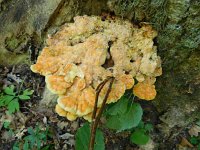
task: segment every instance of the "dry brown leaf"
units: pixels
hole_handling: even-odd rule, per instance
[[[61,130],[68,126],[69,123],[68,122],[60,121],[57,123],[57,125]]]
[[[182,139],[180,145],[184,147],[192,147],[190,148],[195,147],[184,137],[182,137]]]
[[[193,125],[188,132],[190,135],[190,136],[194,136],[197,137],[200,132],[200,126],[196,125]]]

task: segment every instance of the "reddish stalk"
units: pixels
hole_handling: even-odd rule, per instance
[[[105,107],[106,102],[108,98],[109,94],[111,91],[112,85],[114,81],[114,77],[111,77],[107,79],[103,81],[103,82],[99,84],[96,90],[95,104],[94,107],[92,115],[91,130],[90,134],[91,133],[89,145],[89,150],[94,150],[94,146],[95,138],[97,127],[99,123],[101,116]],[[109,86],[109,87],[103,100],[103,102],[100,108],[99,112],[96,117],[97,110],[98,98],[101,91],[104,86],[109,80],[111,80]]]

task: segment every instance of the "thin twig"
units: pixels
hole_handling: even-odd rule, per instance
[[[89,133],[91,133],[89,146],[89,150],[94,150],[94,144],[95,140],[96,130],[102,114],[105,107],[106,102],[108,98],[109,94],[111,91],[112,85],[114,81],[114,79],[115,78],[111,77],[105,80],[98,86],[96,90],[97,90],[96,95],[94,108],[92,116],[91,128],[91,132]],[[109,86],[109,87],[105,96],[103,100],[103,102],[101,106],[98,115],[97,113],[97,117],[96,114],[97,110],[98,98],[101,91],[104,86],[111,78],[111,80]]]
[[[92,115],[92,122],[93,122],[96,116],[98,102],[98,98],[101,91],[104,86],[108,81],[108,80],[112,78],[108,78],[106,79],[101,83],[97,86],[96,90],[96,94],[94,107]]]

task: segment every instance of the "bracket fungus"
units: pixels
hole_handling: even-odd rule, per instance
[[[157,32],[153,30],[151,26],[147,24],[143,24],[139,27],[134,25],[130,22],[119,18],[113,18],[101,19],[101,17],[95,16],[78,16],[74,18],[74,23],[68,23],[62,26],[58,32],[47,39],[47,45],[43,49],[37,61],[37,63],[31,66],[31,70],[44,76],[47,86],[51,91],[59,96],[55,111],[61,116],[67,117],[70,121],[80,117],[90,120],[94,105],[97,86],[108,77],[114,77],[115,80],[108,98],[107,103],[112,103],[117,101],[125,92],[125,90],[133,88],[133,93],[141,99],[151,100],[155,98],[156,92],[154,84],[156,79],[155,77],[162,74],[161,62],[160,58],[157,54],[156,46],[153,45],[153,39],[157,36]],[[99,95],[98,107],[100,107],[104,98],[109,85],[106,83]],[[134,85],[136,79],[138,83]]]

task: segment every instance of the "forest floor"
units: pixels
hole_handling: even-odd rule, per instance
[[[43,97],[43,92],[45,88],[45,82],[44,77],[34,73],[31,71],[28,65],[17,65],[19,66],[10,67],[0,66],[0,87],[9,87],[10,85],[14,85],[16,89],[25,90],[27,89],[35,91],[29,100],[19,102],[19,111],[12,114],[9,114],[6,107],[0,107],[0,150],[7,150],[21,148],[25,149],[27,143],[25,142],[26,137],[35,138],[30,136],[32,131],[33,131],[40,141],[41,147],[40,149],[68,149],[66,150],[74,149],[75,143],[75,135],[78,128],[82,126],[86,121],[82,119],[78,119],[71,122],[64,118],[57,115],[54,111],[54,107],[45,107],[39,103]],[[161,120],[159,120],[160,113],[159,113],[151,102],[142,101],[136,100],[141,105],[144,112],[143,115],[143,121],[149,123],[153,125],[153,129],[150,133],[151,139],[149,143],[143,146],[138,146],[130,142],[130,132],[128,131],[116,133],[116,132],[107,129],[103,129],[105,140],[105,145],[106,149],[111,150],[129,150],[148,149],[146,150],[155,149],[197,149],[197,144],[192,144],[191,137],[192,133],[187,131],[195,130],[193,124],[187,128],[175,128],[171,131],[169,136],[165,136],[161,130],[162,127]],[[199,130],[194,131],[198,134]]]

